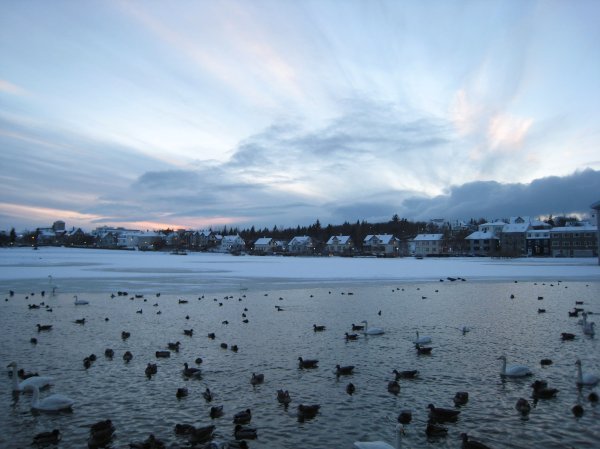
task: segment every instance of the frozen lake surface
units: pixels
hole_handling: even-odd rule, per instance
[[[576,359],[582,359],[584,370],[600,374],[600,357],[597,338],[587,337],[569,312],[575,305],[600,314],[600,269],[592,259],[527,259],[512,261],[481,259],[367,259],[244,257],[204,254],[179,255],[44,248],[0,250],[0,281],[3,297],[0,307],[0,325],[5,336],[0,352],[1,360],[56,379],[49,393],[63,393],[76,400],[72,414],[36,415],[30,411],[30,395],[23,395],[14,403],[8,377],[0,388],[0,396],[4,409],[0,423],[0,447],[29,447],[35,433],[59,428],[64,436],[59,447],[86,447],[90,424],[109,417],[115,423],[116,435],[111,447],[122,448],[153,433],[166,443],[186,448],[186,439],[175,435],[174,424],[215,425],[217,440],[233,439],[233,414],[250,407],[253,426],[258,429],[258,440],[249,442],[250,448],[350,448],[355,440],[394,440],[392,420],[404,409],[412,410],[413,422],[405,426],[404,446],[420,448],[458,448],[462,431],[494,448],[596,448],[600,439],[600,409],[586,398],[593,389],[575,387]],[[454,409],[453,398],[457,390],[470,392],[457,422],[446,424],[448,437],[432,439],[425,435],[428,403]],[[523,380],[504,380],[499,376],[501,354],[511,362],[530,366],[533,376]],[[360,337],[348,343],[343,335],[363,319],[385,330],[384,335]],[[541,378],[560,391],[556,398],[532,403],[530,383]],[[386,391],[394,369],[419,369],[418,379],[400,381],[401,391],[397,396]],[[418,355],[412,343],[416,331],[432,337],[432,355]],[[300,404],[321,404],[321,412],[313,419],[299,423],[296,412]],[[184,361],[203,370],[202,378],[190,380],[181,376]],[[156,359],[155,352],[178,340],[182,348],[167,359]],[[531,400],[532,412],[524,418],[513,407],[520,396]],[[293,400],[287,410],[275,400],[277,389],[288,389]],[[319,359],[317,370],[299,370],[297,357]],[[355,365],[354,375],[335,377],[335,365]],[[210,420],[210,405],[223,405],[224,417]],[[158,373],[148,380],[143,372],[148,362],[158,364]],[[253,372],[265,374],[264,384],[253,387],[249,380]],[[570,409],[578,403],[586,410],[581,418],[575,418]],[[216,397],[209,405],[201,394],[208,386]],[[180,400],[174,395],[180,387],[188,387],[189,396]],[[83,359],[93,353],[99,358],[86,370]],[[37,323],[54,325],[50,332],[36,332]],[[575,341],[561,341],[561,332],[575,333]],[[352,397],[344,391],[350,381],[357,387]],[[238,352],[220,348],[221,343],[240,346]],[[104,357],[105,348],[115,349],[113,361]],[[128,350],[135,358],[126,364],[121,357]],[[73,294],[90,304],[74,306]],[[325,332],[313,332],[313,324],[326,325]],[[131,331],[130,339],[121,340],[121,331]],[[50,296],[50,285],[58,285],[56,296]],[[540,366],[543,358],[552,359],[553,365]],[[195,329],[192,338],[183,334],[183,329]],[[119,291],[128,291],[128,296],[111,296]],[[464,325],[472,329],[464,335],[460,330]],[[44,302],[40,310],[27,307]],[[467,280],[450,282],[448,276]],[[74,323],[84,317],[85,325]],[[193,361],[202,356],[201,366]]]

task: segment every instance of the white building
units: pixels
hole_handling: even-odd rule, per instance
[[[417,235],[414,239],[415,248],[413,253],[417,256],[439,255],[444,253],[443,238],[443,234],[435,233],[437,234],[421,234]]]
[[[347,254],[351,254],[354,249],[354,245],[352,240],[350,236],[343,236],[332,236],[326,243],[326,251],[330,254],[340,255]]]

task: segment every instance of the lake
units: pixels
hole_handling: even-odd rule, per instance
[[[461,431],[495,448],[593,448],[600,442],[600,407],[589,403],[590,388],[575,387],[576,359],[582,360],[584,370],[600,374],[600,356],[597,339],[584,336],[576,318],[567,316],[579,300],[588,311],[600,313],[600,282],[580,280],[531,280],[415,282],[410,280],[363,282],[318,280],[307,285],[290,281],[283,285],[238,280],[210,285],[205,275],[202,285],[185,284],[179,291],[175,281],[132,279],[122,285],[129,295],[110,297],[120,289],[114,279],[69,279],[69,292],[59,289],[57,296],[39,296],[46,280],[2,283],[7,300],[0,305],[0,326],[5,336],[0,359],[56,379],[50,391],[64,394],[76,400],[72,413],[53,415],[31,413],[29,394],[13,402],[8,377],[0,389],[4,410],[0,428],[0,447],[29,447],[35,433],[59,428],[64,438],[58,447],[85,447],[91,424],[110,417],[116,428],[112,448],[127,447],[129,442],[144,440],[151,433],[166,443],[185,447],[187,440],[174,434],[174,424],[215,425],[217,440],[233,439],[233,414],[250,407],[253,427],[258,429],[258,440],[248,442],[251,448],[350,448],[356,440],[383,440],[394,443],[394,422],[400,410],[411,409],[414,420],[404,428],[403,446],[425,448],[460,447]],[[448,437],[431,439],[425,435],[428,403],[452,409],[456,391],[468,391],[469,402],[461,407],[458,422],[446,424]],[[531,382],[541,378],[560,391],[555,399],[540,400],[525,418],[514,409],[518,397],[531,398]],[[535,375],[523,380],[501,379],[499,356],[505,354],[509,364],[527,364]],[[348,343],[343,335],[362,320],[385,330],[383,335],[361,337]],[[394,370],[419,369],[418,379],[400,381],[401,391],[395,396],[386,390]],[[432,338],[432,355],[418,355],[412,343],[417,331]],[[298,422],[297,404],[321,404],[320,412],[314,419]],[[181,341],[180,351],[165,359],[156,359],[154,351],[167,349],[167,343]],[[189,380],[182,376],[183,362],[202,368],[202,378]],[[293,402],[286,409],[276,401],[277,389],[288,389]],[[300,370],[297,357],[319,359],[318,369]],[[353,375],[336,377],[335,365],[355,365]],[[209,406],[223,404],[224,416],[211,421]],[[251,373],[264,373],[265,383],[254,387],[250,384]],[[143,372],[148,362],[158,364],[157,374],[148,379]],[[82,360],[94,352],[98,359],[86,370]],[[570,409],[580,403],[586,412],[576,419]],[[210,405],[201,393],[208,387],[216,395]],[[178,400],[175,394],[178,388],[188,387],[189,396]],[[575,341],[561,341],[561,331],[577,334]],[[50,332],[37,332],[36,323],[54,325]],[[43,302],[53,308],[30,310],[27,305]],[[238,344],[239,352],[221,348],[221,343]],[[91,304],[74,306],[74,293]],[[125,364],[121,355],[131,350],[134,360]],[[104,357],[105,348],[115,349],[113,361]],[[352,396],[345,392],[349,381],[357,388]],[[313,324],[327,326],[324,332],[313,332]],[[554,364],[541,367],[542,358],[551,358]],[[121,340],[121,331],[131,331],[130,339]],[[193,337],[183,335],[183,329],[194,329]],[[471,332],[461,333],[462,326],[470,326]],[[206,337],[211,331],[217,335],[214,341]],[[200,366],[193,362],[198,356],[204,360]],[[85,326],[73,321],[86,317]],[[30,337],[38,338],[38,345],[30,344]],[[15,284],[15,296],[6,292]]]

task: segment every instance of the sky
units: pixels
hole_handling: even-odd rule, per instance
[[[89,230],[106,225],[140,229],[179,228],[265,227],[369,221],[387,221],[395,214],[412,220],[488,218],[589,213],[589,206],[600,198],[600,3],[594,0],[379,1],[331,0],[184,1],[0,0],[0,229],[46,227],[56,220]]]

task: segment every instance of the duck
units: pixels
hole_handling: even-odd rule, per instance
[[[444,427],[440,426],[437,425],[431,422],[428,422],[425,432],[428,437],[443,437],[447,436],[448,429]]]
[[[187,362],[184,363],[184,368],[182,372],[184,376],[189,378],[191,377],[195,378],[199,378],[201,375],[201,371],[199,368],[189,367]]]
[[[569,333],[563,332],[565,333],[561,333],[561,339],[564,341],[574,340],[575,338],[575,334]]]
[[[393,381],[388,382],[388,388],[387,386],[388,392],[389,392],[396,395],[400,392],[400,384],[396,381],[395,380]]]
[[[574,416],[578,418],[584,415],[584,410],[582,406],[578,404],[574,406],[573,406],[571,410]]]
[[[123,356],[123,360],[127,363],[132,360],[133,356],[131,352],[130,351],[126,351]]]
[[[424,344],[431,343],[432,340],[430,336],[420,336],[418,331],[416,331],[416,338],[414,341],[415,344]]]
[[[301,357],[298,357],[299,364],[299,368],[304,369],[310,369],[317,368],[318,362],[318,360],[314,359],[306,359],[306,360]]]
[[[396,380],[405,379],[413,379],[417,377],[418,377],[419,371],[417,370],[409,370],[399,371],[395,369],[391,372],[396,375],[395,376]]]
[[[246,410],[239,412],[235,414],[233,420],[234,424],[246,424],[250,422],[252,417],[251,411],[250,409],[246,409]]]
[[[50,331],[52,329],[52,325],[45,325],[37,324],[36,327],[37,325],[38,332],[45,331]]]
[[[298,407],[298,419],[301,421],[314,418],[318,413],[321,406],[317,404],[309,405],[300,404]]]
[[[38,434],[34,436],[33,440],[32,445],[42,446],[53,445],[57,445],[61,438],[60,429],[55,429],[49,432],[43,432]]]
[[[513,378],[529,376],[533,374],[527,366],[519,365],[514,365],[506,366],[506,357],[507,356],[503,355],[497,358],[503,362],[501,371],[500,376]]]
[[[545,358],[540,360],[540,364],[543,366],[548,366],[553,364],[553,361],[551,359]]]
[[[174,426],[174,430],[177,435],[187,435],[191,434],[194,430],[196,430],[194,426],[189,424],[179,424],[179,423]]]
[[[122,340],[126,340],[127,339],[131,336],[130,332],[122,331],[121,336]]]
[[[106,348],[104,353],[105,357],[111,359],[113,358],[114,354],[114,350],[110,348]]]
[[[155,357],[158,358],[169,358],[171,354],[171,352],[166,350],[161,350],[163,351],[156,351],[155,353]]]
[[[431,402],[428,406],[429,410],[429,415],[432,420],[439,423],[446,422],[455,422],[458,418],[458,417],[461,412],[457,410],[448,409],[442,408],[436,408]]]
[[[352,324],[352,331],[360,331],[364,330],[365,326],[363,325],[357,325],[353,323]]]
[[[193,336],[193,329],[184,329],[183,333],[185,334],[183,335],[189,336]]]
[[[491,449],[486,445],[478,441],[470,439],[467,433],[461,433],[462,443],[462,449]]]
[[[213,399],[213,395],[208,386],[202,394],[204,398],[207,402],[211,402]]]
[[[352,365],[346,366],[342,366],[338,365],[336,365],[336,376],[346,375],[350,375],[353,374],[354,365],[353,367]]]
[[[411,410],[402,410],[399,414],[397,418],[397,421],[401,424],[405,424],[403,425],[409,424],[412,420],[412,414]]]
[[[169,342],[167,345],[168,349],[173,350],[171,351],[179,352],[180,344],[180,342],[178,341],[174,343]]]
[[[320,332],[325,330],[327,328],[323,325],[321,325],[317,326],[316,324],[313,324],[313,328],[314,332]]]
[[[588,396],[588,400],[593,403],[597,403],[599,399],[599,397],[597,393],[595,392],[591,392]]]
[[[356,389],[354,385],[355,384],[349,383],[346,387],[346,393],[350,395],[353,395]]]
[[[468,392],[456,392],[455,396],[454,397],[454,403],[456,407],[461,406],[467,404],[469,399],[469,395]]]
[[[519,398],[515,405],[515,409],[521,413],[521,414],[526,415],[530,412],[531,408],[531,406],[527,399],[523,398]]]
[[[165,445],[162,441],[157,439],[153,434],[150,434],[148,438],[141,442],[135,442],[129,443],[129,448],[134,449],[165,449]]]
[[[112,423],[110,419],[100,421],[94,424],[90,427],[90,436],[88,440],[88,449],[93,449],[102,448],[108,446],[112,439],[115,428]]]
[[[261,384],[264,382],[264,374],[258,374],[252,373],[252,376],[250,381],[252,385],[256,385]]]
[[[145,369],[145,373],[148,378],[151,378],[151,376],[157,373],[157,365],[155,364],[148,363],[146,368]]]
[[[25,372],[24,369],[20,368],[17,372],[19,379],[24,380],[29,379],[27,378],[34,377],[38,376],[40,375],[36,372]],[[12,371],[8,375],[12,377],[13,374]]]
[[[223,414],[223,406],[221,405],[219,406],[212,406],[209,413],[212,420],[222,416]]]
[[[20,392],[32,390],[34,388],[42,389],[47,388],[53,383],[53,378],[48,376],[33,376],[23,380],[20,383],[18,380],[18,373],[17,366],[16,362],[12,362],[6,366],[8,368],[12,368],[12,386],[13,392]]]
[[[207,442],[213,438],[213,433],[215,429],[215,425],[210,425],[198,428],[194,428],[189,434],[189,441],[193,446],[197,444]]]
[[[31,405],[32,410],[43,412],[55,412],[71,410],[74,404],[74,400],[62,394],[53,394],[42,399],[39,398],[39,389],[35,384],[32,388],[33,393]]]
[[[549,399],[555,397],[559,390],[555,388],[547,388],[547,381],[537,380],[530,386],[533,388],[532,398],[537,399]]]
[[[354,341],[358,339],[358,334],[351,334],[345,333],[345,337],[346,341]]]
[[[178,388],[176,392],[176,397],[179,399],[188,396],[188,389],[186,388]]]
[[[85,300],[80,300],[76,294],[74,297],[74,305],[88,305],[89,303],[89,301]]]
[[[257,439],[257,428],[245,427],[239,424],[237,424],[234,429],[234,436],[236,440],[240,440]]]
[[[581,360],[577,359],[575,363],[577,366],[577,379],[576,383],[578,387],[587,386],[593,387],[597,385],[600,381],[600,377],[594,374],[590,373],[582,373],[582,367]]]
[[[278,402],[287,406],[291,401],[291,398],[288,391],[280,389],[281,390],[277,390],[277,398]]]
[[[384,334],[384,332],[383,328],[373,327],[368,328],[368,323],[365,319],[361,322],[364,323],[364,329],[362,332],[366,335],[379,335]]]

